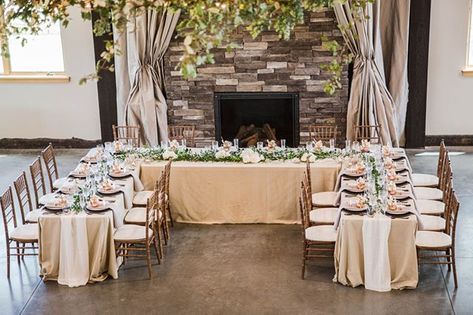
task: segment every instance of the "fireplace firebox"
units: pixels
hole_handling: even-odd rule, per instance
[[[230,93],[215,93],[214,100],[214,105],[216,136],[216,140],[230,140],[239,138],[241,147],[255,145],[258,141],[275,140],[278,142],[282,139],[286,139],[286,146],[295,147],[299,145],[299,98],[297,93],[245,93],[234,92]]]

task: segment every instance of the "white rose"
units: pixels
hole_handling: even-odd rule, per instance
[[[296,157],[291,160],[293,163],[299,163],[302,161],[298,158]]]
[[[306,162],[308,157],[308,153],[305,153],[301,156],[300,161],[305,162]]]
[[[314,163],[316,161],[316,157],[312,154],[310,154],[309,158],[309,162],[312,163]]]
[[[177,154],[173,151],[171,150],[166,150],[163,154],[163,159],[166,160],[171,160],[177,158]]]
[[[215,158],[218,159],[222,159],[228,157],[230,155],[228,151],[222,150],[219,151],[215,153]]]

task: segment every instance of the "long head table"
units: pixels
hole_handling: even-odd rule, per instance
[[[174,218],[179,222],[200,223],[291,223],[300,223],[298,204],[298,199],[305,163],[280,162],[252,164],[213,162],[189,162],[179,161],[172,164],[170,187],[170,202]],[[334,190],[341,164],[332,159],[325,159],[311,164],[312,182],[312,188],[314,192]],[[166,162],[146,162],[141,164],[141,171],[140,178],[146,190],[152,190]]]

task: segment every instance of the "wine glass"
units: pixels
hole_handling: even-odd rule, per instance
[[[286,139],[281,139],[280,143],[281,141],[281,147],[282,149],[286,149]]]

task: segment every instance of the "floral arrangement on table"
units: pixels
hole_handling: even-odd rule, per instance
[[[329,158],[339,158],[343,153],[338,150],[332,151],[325,147],[321,147],[310,150],[303,148],[282,148],[275,145],[275,143],[268,143],[268,146],[261,149],[252,147],[248,148],[238,148],[231,146],[231,142],[225,141],[222,146],[215,150],[209,149],[204,149],[200,151],[194,151],[188,148],[176,146],[131,149],[131,150],[118,153],[114,156],[122,160],[126,159],[127,155],[133,154],[143,159],[156,161],[167,160],[181,161],[204,162],[226,162],[257,163],[268,161],[290,161],[296,163],[308,161],[312,163],[318,160]]]

